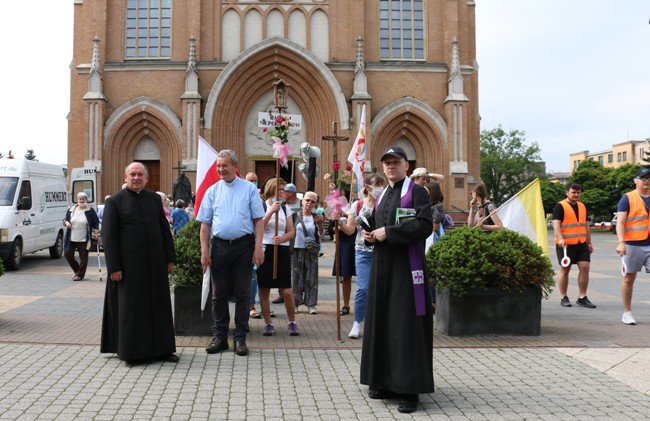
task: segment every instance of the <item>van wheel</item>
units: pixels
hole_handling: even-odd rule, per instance
[[[51,247],[49,249],[50,258],[55,259],[61,258],[63,251],[63,233],[59,231],[55,244]]]
[[[5,262],[7,269],[12,270],[18,270],[20,266],[22,255],[22,242],[19,238],[15,239],[8,258]]]

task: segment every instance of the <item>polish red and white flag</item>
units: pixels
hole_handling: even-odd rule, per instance
[[[208,188],[220,180],[217,171],[217,167],[216,163],[217,159],[217,151],[205,140],[199,135],[198,150],[196,183],[197,187],[195,195],[194,212],[195,216],[198,215],[202,200]]]

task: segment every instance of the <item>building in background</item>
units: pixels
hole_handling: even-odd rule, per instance
[[[579,165],[581,161],[588,160],[594,160],[600,162],[604,167],[615,168],[627,164],[645,164],[643,160],[646,156],[646,152],[650,152],[650,148],[647,140],[632,140],[621,143],[614,144],[611,149],[595,152],[584,151],[576,152],[570,154],[570,168],[572,173]]]
[[[300,128],[291,130],[290,145],[295,158],[282,176],[295,182],[302,191],[307,183],[298,175],[299,146],[304,140],[321,149],[321,175],[331,167],[336,142],[322,140],[323,136],[333,136],[333,122],[338,124],[338,135],[351,138],[346,142],[337,142],[339,160],[346,159],[357,132],[362,106],[367,105],[367,171],[379,165],[380,153],[389,145],[398,144],[407,151],[411,170],[419,166],[446,176],[442,184],[446,206],[467,209],[470,188],[480,178],[479,155],[478,67],[476,62],[475,5],[474,0],[187,0],[122,0],[74,0],[74,36],[69,123],[68,167],[95,166],[100,173],[99,198],[119,190],[125,165],[134,160],[147,164],[150,174],[148,188],[169,192],[182,167],[194,186],[199,135],[217,149],[232,148],[240,155],[240,172],[256,171],[261,182],[275,171],[271,140],[258,124],[258,115],[274,111],[273,83],[282,78],[289,86],[286,113],[301,117]],[[326,182],[319,176],[315,189],[321,196],[327,193]]]

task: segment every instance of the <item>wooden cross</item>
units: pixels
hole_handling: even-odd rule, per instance
[[[182,176],[181,175],[181,170],[184,170],[186,167],[183,165],[181,165],[181,161],[177,161],[177,167],[172,167],[172,169],[177,169],[178,171],[178,177]]]
[[[339,239],[339,235],[338,222],[335,222],[334,228],[335,242],[335,269],[336,279],[335,283],[336,287],[336,300],[337,330],[337,339],[341,341],[341,324],[339,307],[340,309],[340,263],[339,258],[340,254],[339,247],[340,242]],[[333,135],[322,136],[322,140],[327,141],[333,141],[334,145],[333,162],[338,162],[338,153],[337,142],[349,140],[349,137],[342,136],[338,136],[337,130],[338,126],[337,122],[333,122]],[[338,172],[332,168],[333,178],[333,182],[336,186],[337,181]]]
[[[334,145],[333,162],[338,162],[338,151],[337,142],[342,141],[346,141],[350,138],[346,136],[338,136],[337,130],[338,126],[337,122],[333,122],[333,135],[328,135],[322,136],[322,140],[333,141]],[[338,171],[332,170],[333,176],[333,181],[336,186],[336,184],[338,175]]]

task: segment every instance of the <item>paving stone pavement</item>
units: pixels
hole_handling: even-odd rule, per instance
[[[625,326],[620,322],[619,271],[615,254],[615,236],[595,234],[596,251],[593,257],[589,297],[599,307],[593,310],[576,307],[561,308],[556,294],[543,304],[541,337],[493,337],[449,338],[435,331],[434,368],[437,392],[422,396],[418,411],[408,415],[398,413],[396,400],[377,401],[367,398],[367,387],[358,383],[361,340],[346,339],[352,316],[342,317],[342,340],[337,340],[335,285],[330,275],[332,244],[325,243],[326,256],[321,261],[321,292],[318,316],[300,313],[298,319],[303,334],[297,338],[286,336],[283,306],[276,305],[278,335],[271,338],[261,337],[261,321],[251,321],[250,355],[239,358],[231,351],[209,356],[203,351],[210,337],[177,337],[179,362],[129,366],[112,355],[98,353],[104,282],[98,282],[99,272],[90,270],[86,281],[74,282],[64,260],[50,260],[45,253],[27,257],[22,270],[0,277],[0,419],[94,419],[99,420],[140,419],[296,419],[369,419],[503,420],[650,419],[650,295],[648,277],[641,273],[635,286],[634,310],[639,326]],[[569,294],[575,302],[575,274],[571,273]]]

